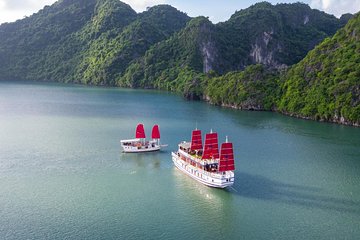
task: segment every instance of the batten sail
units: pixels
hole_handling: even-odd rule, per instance
[[[193,130],[192,132],[191,145],[190,149],[193,151],[198,150],[202,150],[203,146],[202,145],[202,141],[201,130]]]
[[[224,143],[222,143],[221,148],[220,158],[219,165],[219,172],[230,171],[231,171],[235,170],[234,159],[233,148],[233,144],[228,142]]]
[[[178,144],[178,151],[172,153],[172,158],[173,162],[177,168],[194,179],[210,187],[225,188],[233,185],[235,180],[234,165],[234,158],[232,144],[227,142],[221,145],[221,157],[219,153],[218,134],[211,132],[205,135],[204,148],[202,148],[201,131],[196,129],[192,133],[192,137],[191,142],[183,141]]]
[[[147,138],[146,137],[145,132],[143,124],[138,124],[136,130],[136,132],[135,137],[141,139]]]
[[[205,143],[202,159],[215,159],[219,158],[218,139],[218,134],[216,133],[209,133],[205,135]]]
[[[152,139],[160,139],[160,134],[159,127],[158,125],[154,125],[152,129]]]

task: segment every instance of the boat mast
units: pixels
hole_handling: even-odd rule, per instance
[[[232,171],[236,170],[235,169],[234,158],[233,148],[233,144],[230,142],[228,142],[228,138],[226,136],[226,142],[221,144],[220,155],[220,159],[218,169],[219,172]]]
[[[158,125],[154,125],[152,129],[152,139],[157,141],[157,144],[160,145],[160,132],[159,127]]]
[[[144,143],[145,143],[145,139],[146,137],[144,127],[144,125],[140,123],[141,124],[138,124],[136,129],[135,138],[139,139]]]
[[[217,159],[219,158],[218,139],[218,134],[214,132],[213,133],[211,129],[211,132],[205,135],[205,144],[203,152],[202,159],[207,160],[213,159],[211,158]]]

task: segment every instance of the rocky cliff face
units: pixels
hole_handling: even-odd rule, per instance
[[[110,85],[132,87],[165,89],[180,92],[190,99],[198,99],[205,95],[212,103],[241,109],[256,110],[270,110],[277,109],[293,116],[345,123],[359,124],[360,109],[359,84],[360,75],[357,71],[359,63],[359,43],[358,17],[346,28],[338,33],[335,40],[326,40],[300,64],[292,67],[283,83],[265,70],[276,71],[298,63],[316,45],[326,38],[331,36],[349,20],[352,15],[345,15],[340,19],[300,3],[273,5],[263,2],[237,12],[226,22],[213,24],[205,17],[190,18],[185,14],[168,5],[160,5],[138,14],[126,4],[116,0],[62,0],[25,19],[0,26],[0,80],[29,80],[69,82],[96,85]],[[263,65],[253,67],[253,63]]]
[[[24,79],[61,81],[100,85],[142,86],[140,82],[129,84],[123,78],[137,80],[142,76],[141,82],[150,82],[161,76],[166,79],[177,79],[176,75],[169,73],[169,69],[175,67],[187,67],[199,73],[208,73],[212,70],[220,74],[243,69],[252,64],[261,64],[275,68],[282,68],[296,63],[321,40],[332,34],[348,19],[347,15],[340,20],[327,14],[311,9],[306,4],[279,4],[274,6],[265,2],[259,3],[233,14],[228,21],[214,25],[204,17],[196,18],[184,29],[190,18],[167,4],[153,7],[139,15],[127,5],[117,0],[65,0],[55,4],[26,19],[10,24],[0,25],[0,47],[2,63],[0,67],[0,79]],[[135,67],[130,65],[136,63],[148,63],[156,67],[144,74],[138,74],[133,71]],[[151,62],[142,60],[152,58]]]
[[[209,71],[213,70],[213,66],[216,60],[216,54],[215,52],[216,50],[214,42],[208,41],[207,42],[203,42],[200,46],[201,51],[203,59],[203,71],[204,73],[208,73]]]
[[[283,79],[282,92],[278,105],[280,111],[286,114],[303,118],[323,121],[334,122],[349,125],[360,126],[360,71],[358,65],[360,58],[360,46],[359,41],[360,37],[360,16],[358,13],[346,26],[338,31],[332,38],[328,38],[313,50],[299,63],[291,67]]]
[[[216,41],[214,37],[214,30],[213,26],[209,22],[205,21],[202,25],[200,29],[199,41],[200,41],[199,47],[202,57],[203,69],[203,73],[207,73],[215,68],[218,57],[217,49],[216,45]]]
[[[265,31],[264,30],[263,34],[256,38],[255,43],[251,45],[250,55],[251,61],[255,64],[261,64],[269,66],[277,67],[278,68],[282,66],[283,66],[283,64],[279,64],[277,60],[275,58],[275,52],[281,51],[282,49],[280,45],[276,43],[276,46],[269,46],[269,42],[273,40],[274,29],[270,29],[272,30],[267,32]]]
[[[274,6],[266,2],[262,2],[254,5],[249,8],[237,12],[226,22],[218,24],[219,35],[226,35],[220,40],[222,47],[222,52],[221,61],[226,62],[226,59],[237,59],[236,63],[225,63],[230,70],[240,70],[251,64],[262,64],[271,67],[280,69],[298,62],[305,56],[308,51],[312,49],[327,36],[331,36],[343,25],[343,21],[325,13],[310,9],[307,5],[298,3],[294,4],[279,4]]]

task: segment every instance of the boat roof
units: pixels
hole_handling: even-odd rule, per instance
[[[191,142],[183,142],[179,144],[179,146],[186,149],[190,148],[191,144]]]
[[[134,139],[130,139],[124,140],[119,141],[122,143],[129,142],[140,142],[140,139],[138,138]]]

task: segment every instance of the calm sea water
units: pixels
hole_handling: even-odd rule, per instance
[[[42,84],[0,83],[0,239],[360,239],[360,129],[350,127],[299,120],[273,113],[257,112],[245,112],[215,107],[199,102],[189,102],[176,95],[153,91],[114,89]],[[225,190],[214,189],[201,185],[174,168],[171,159],[171,151],[176,150],[178,142],[190,139],[191,131],[196,125],[205,132],[211,129],[218,132],[221,141],[227,135],[234,144],[236,161],[236,182],[232,188]],[[143,122],[148,135],[153,124],[159,124],[163,142],[170,146],[163,152],[143,154],[123,154],[120,150],[119,139],[133,137],[135,127],[138,122]]]

